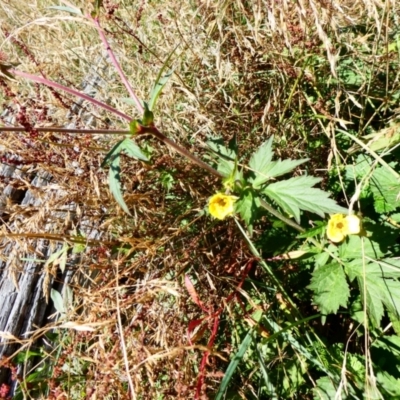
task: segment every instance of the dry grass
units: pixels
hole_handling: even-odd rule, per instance
[[[32,189],[40,202],[23,208],[17,204],[7,204],[8,216],[1,229],[5,241],[22,243],[21,252],[28,255],[39,237],[58,239],[72,245],[82,225],[89,224],[87,232],[96,231],[98,241],[87,245],[76,266],[71,255],[69,265],[78,271],[72,287],[74,300],[64,320],[96,327],[93,331],[61,330],[57,347],[48,357],[55,365],[48,398],[87,398],[188,399],[194,397],[199,365],[203,350],[189,347],[187,336],[188,322],[203,316],[184,288],[183,276],[188,271],[196,282],[196,288],[209,307],[217,309],[239,281],[240,273],[251,255],[232,223],[216,224],[198,214],[209,196],[219,189],[219,183],[151,139],[155,164],[149,168],[127,159],[122,163],[127,202],[134,214],[132,218],[122,213],[109,193],[106,173],[99,168],[105,153],[117,139],[104,136],[41,133],[30,138],[24,133],[1,133],[0,140],[9,160],[18,156],[26,179],[2,183],[16,185],[22,190]],[[157,124],[164,133],[201,155],[206,136],[214,135],[229,139],[235,134],[244,153],[248,153],[272,134],[276,135],[281,158],[310,156],[308,144],[317,139],[324,143],[311,154],[311,169],[325,169],[336,150],[333,132],[341,122],[337,119],[371,118],[382,110],[399,113],[381,101],[371,115],[365,117],[357,108],[357,103],[370,101],[369,90],[344,92],[334,82],[321,92],[321,76],[332,79],[339,74],[338,61],[345,51],[354,52],[378,74],[389,68],[390,58],[379,58],[380,41],[387,43],[392,33],[396,2],[362,1],[251,1],[135,2],[122,0],[116,3],[105,2],[104,28],[123,69],[141,99],[146,99],[159,70],[171,52],[179,46],[171,61],[174,73],[157,106]],[[62,84],[79,88],[88,71],[104,51],[95,29],[80,17],[49,9],[52,0],[32,1],[28,7],[18,0],[8,0],[0,3],[0,51],[21,70],[45,76]],[[65,126],[67,112],[75,100],[64,93],[55,94],[45,87],[19,80],[7,84],[8,92],[0,93],[3,108],[11,106],[18,126],[25,117],[32,126]],[[248,308],[228,305],[217,351],[207,368],[205,393],[214,393],[226,364],[221,358],[228,359],[232,348],[231,332],[234,326],[249,327],[245,318],[256,306],[242,297]],[[135,111],[121,99],[127,96],[112,66],[101,71],[103,79],[98,96],[120,110],[135,117]],[[97,127],[126,128],[120,120],[88,106]],[[29,178],[39,170],[48,172],[53,177],[50,185],[33,189]],[[160,171],[174,171],[174,185],[169,193],[162,185]],[[382,100],[385,95],[396,82],[383,82]],[[315,95],[312,99],[304,93],[304,81]],[[254,384],[244,378],[243,395]],[[73,3],[88,11],[88,1]],[[365,85],[374,78],[360,73]],[[86,121],[74,117],[79,127],[86,127]],[[362,52],[362,46],[376,46],[371,52]],[[363,26],[364,32],[349,29],[358,25]],[[78,205],[74,212],[65,211],[73,204]],[[257,270],[254,277],[262,280],[262,272]],[[195,345],[206,345],[202,337]]]

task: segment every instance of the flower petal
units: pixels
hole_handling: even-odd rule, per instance
[[[348,223],[343,214],[336,214],[331,216],[330,220],[328,221],[327,234],[328,239],[336,243],[340,242],[344,239],[347,234],[348,228]]]
[[[348,225],[348,234],[359,234],[361,229],[360,224],[361,226],[361,223],[360,218],[355,215],[347,215],[346,218]]]
[[[218,193],[211,197],[209,204],[209,211],[211,215],[215,218],[222,220],[228,216],[234,214],[234,204],[237,198],[238,197],[222,194],[223,193]]]

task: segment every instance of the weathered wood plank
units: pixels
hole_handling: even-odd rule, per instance
[[[16,242],[11,240],[4,246],[4,241],[0,255],[3,260],[0,264],[0,332],[4,332],[22,340],[29,339],[29,332],[46,324],[48,315],[53,312],[46,302],[46,297],[49,293],[43,293],[43,285],[46,275],[43,271],[43,263],[32,261],[15,262],[21,254],[28,260],[38,260],[38,254],[42,254],[43,262],[62,245],[50,246],[48,240],[38,239],[35,243],[35,254],[30,254]],[[30,206],[40,207],[41,202],[31,190],[25,191],[17,189],[11,183],[23,179],[29,181],[32,186],[41,188],[49,184],[53,179],[51,175],[44,171],[39,171],[35,176],[30,176],[21,171],[18,164],[14,165],[0,165],[0,176],[3,180],[3,190],[0,196],[0,219],[7,220],[7,205],[9,201],[20,204],[22,208]],[[93,64],[94,66],[87,76],[83,85],[85,93],[91,96],[95,96],[98,90],[99,85],[103,86],[104,82],[101,76],[108,67],[108,58],[103,55]],[[85,112],[84,103],[79,98],[66,117],[72,121],[65,127],[74,128],[77,119],[84,120],[87,128],[96,122],[91,114]],[[11,340],[7,340],[4,336],[0,338],[0,359],[11,356],[21,345]],[[78,227],[89,238],[99,238],[99,233],[90,221],[84,219]],[[10,384],[13,391],[16,383],[10,380],[10,372],[8,368],[0,367],[0,384],[5,383]],[[61,279],[66,285],[72,279],[73,271],[66,270]],[[64,217],[75,208],[75,204],[66,204]],[[50,283],[61,292],[62,287],[51,279]],[[51,233],[51,223],[43,228]],[[9,221],[11,233],[14,227],[13,221]],[[5,150],[0,148],[0,154]]]

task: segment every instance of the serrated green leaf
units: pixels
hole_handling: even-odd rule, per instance
[[[368,174],[370,170],[370,166],[372,162],[372,159],[363,154],[362,154],[358,156],[354,165],[350,164],[347,165],[345,169],[345,179],[348,181],[352,182],[357,181],[363,178]]]
[[[138,145],[131,140],[133,139],[127,138],[129,139],[125,139],[121,144],[121,148],[120,146],[121,151],[123,151],[129,156],[136,159],[144,161],[149,161],[148,157],[142,153],[142,152]]]
[[[387,213],[396,210],[400,205],[400,181],[396,177],[391,174],[384,168],[381,167],[376,169],[373,173],[370,183],[371,192],[372,192],[374,200],[374,205],[376,212],[381,213]]]
[[[272,161],[273,153],[272,149],[273,139],[272,135],[267,141],[263,143],[251,157],[249,162],[249,166],[254,176],[250,180],[254,188],[257,188],[272,178],[283,175],[291,171],[299,165],[309,160],[308,159],[294,160],[283,160]]]
[[[325,213],[347,213],[347,209],[340,206],[333,200],[329,198],[329,194],[319,189],[312,187],[322,179],[310,176],[300,176],[283,181],[272,183],[262,190],[263,193],[273,200],[287,213],[294,216],[295,220],[300,224],[300,210],[310,211],[323,217]]]
[[[388,277],[399,276],[399,270],[394,268],[393,261],[390,259],[369,263],[363,266],[362,259],[358,259],[346,264],[346,271],[351,281],[356,278],[362,295],[361,298],[364,299],[364,290],[366,294],[366,305],[368,314],[375,326],[379,326],[382,317],[384,312],[384,305],[392,315],[400,319],[400,281]]]
[[[262,173],[271,161],[273,156],[272,146],[273,142],[273,135],[268,140],[261,145],[251,157],[249,163],[249,167],[254,171],[258,171]]]
[[[330,254],[327,252],[322,252],[322,253],[315,255],[314,258],[315,266],[319,268],[320,267],[324,266],[328,262],[330,258]]]
[[[131,214],[123,198],[121,186],[121,170],[119,165],[120,161],[120,155],[118,154],[112,159],[109,171],[109,184],[110,190],[114,197],[117,202],[124,211],[129,215]]]
[[[396,259],[388,258],[381,260],[373,262],[365,262],[365,265],[363,265],[363,260],[360,256],[354,260],[346,264],[345,270],[348,275],[350,280],[354,280],[357,276],[363,276],[365,268],[365,274],[370,275],[376,275],[377,277],[390,278],[400,278],[400,260]]]
[[[283,160],[271,161],[262,172],[260,171],[254,171],[256,176],[252,183],[255,188],[260,186],[266,182],[271,179],[285,174],[293,170],[293,169],[309,160],[309,159],[292,160],[288,159],[289,160]]]
[[[332,263],[320,267],[314,271],[311,283],[308,288],[314,291],[314,303],[317,304],[323,314],[336,313],[340,306],[347,307],[347,303],[350,293],[349,288],[343,268],[340,264]]]
[[[337,390],[333,383],[332,384],[332,379],[326,376],[321,378],[316,381],[317,385],[317,386],[312,389],[313,395],[313,399],[318,400],[334,400],[336,395]],[[343,394],[340,398],[344,400],[348,397]]]
[[[370,317],[372,323],[375,327],[379,326],[384,313],[384,308],[383,304],[386,299],[386,291],[385,282],[383,278],[378,278],[374,275],[370,276],[366,275],[365,277],[361,276],[358,276],[357,279],[361,294],[362,301],[366,300],[366,304],[363,305],[366,306],[368,316]]]
[[[377,379],[378,383],[382,386],[383,392],[385,394],[388,396],[392,399],[399,399],[400,397],[400,379],[396,378],[388,373],[389,372],[383,371],[382,373],[380,370],[377,374]],[[386,397],[388,399],[389,397]]]
[[[257,208],[254,196],[251,190],[246,190],[241,196],[239,200],[236,201],[235,208],[237,213],[239,213],[242,218],[245,222],[247,226],[252,225],[254,218],[255,213]]]
[[[398,336],[400,336],[400,319],[398,315],[397,314],[393,314],[389,312],[388,311],[388,315],[392,324],[393,329]]]
[[[385,286],[386,290],[384,303],[390,313],[400,319],[400,281],[393,279],[385,279]]]
[[[373,258],[381,258],[384,254],[381,250],[379,244],[366,237],[362,237],[355,235],[350,235],[339,247],[339,256],[344,259],[353,259],[360,258],[366,256]]]
[[[101,168],[103,168],[109,164],[116,155],[120,156],[119,155],[120,151],[121,153],[121,148],[123,147],[122,142],[123,144],[124,140],[121,140],[113,146],[113,147],[105,157],[101,165]]]

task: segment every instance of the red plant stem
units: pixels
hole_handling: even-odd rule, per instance
[[[200,397],[205,378],[205,368],[207,364],[210,353],[208,350],[203,355],[200,365],[199,370],[199,377],[197,382],[196,389],[195,399],[199,399]],[[209,319],[214,318],[214,322],[213,327],[209,341],[207,345],[208,349],[213,347],[219,325],[221,313],[225,310],[223,305],[217,312],[212,315],[210,313],[208,317]],[[241,288],[251,269],[256,259],[252,259],[248,261],[248,262],[242,274],[242,278],[236,288]],[[233,298],[237,296],[238,292],[235,290],[226,298],[226,303],[229,303]]]
[[[134,101],[137,109],[141,115],[145,112],[141,104],[141,103],[127,79],[113,52],[100,24],[98,18],[92,18],[97,29],[100,37],[105,47],[114,66],[118,72],[120,77],[126,88],[131,97]]]
[[[9,70],[10,73],[33,81],[39,83],[58,89],[59,89],[88,101],[115,114],[124,119],[131,121],[133,118],[129,116],[108,105],[93,98],[83,93],[60,84],[38,76],[30,74],[14,69]]]
[[[109,135],[118,134],[123,135],[123,134],[127,135],[131,133],[129,130],[122,130],[100,129],[71,129],[67,128],[49,127],[35,127],[34,129],[39,132],[44,132],[67,133],[71,133],[94,134],[111,134]],[[0,132],[16,132],[25,131],[25,128],[22,126],[18,127],[0,127]]]
[[[214,175],[220,178],[226,177],[221,173],[210,166],[191,153],[187,150],[168,138],[157,129],[157,128],[153,126],[151,127],[143,127],[143,133],[149,133],[178,152],[178,153],[187,158],[202,168],[208,171]]]
[[[199,399],[201,394],[201,390],[204,382],[205,374],[205,366],[207,365],[210,352],[206,351],[203,356],[200,364],[199,373],[200,375],[197,383],[196,390],[196,394],[195,399]],[[219,325],[220,319],[219,314],[214,320],[213,328],[212,331],[207,347],[210,348],[213,346],[215,340]]]

